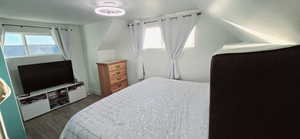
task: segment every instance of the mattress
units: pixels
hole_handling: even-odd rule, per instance
[[[208,139],[209,101],[209,83],[199,83],[183,81],[179,81],[160,78],[150,78],[120,91],[93,104],[74,115],[66,125],[59,139]]]

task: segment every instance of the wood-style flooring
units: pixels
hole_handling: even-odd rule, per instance
[[[65,125],[72,116],[76,113],[90,105],[99,100],[100,100],[100,96],[93,95],[89,95],[88,97],[82,100],[53,111],[41,116],[28,121],[24,123],[26,129],[27,135],[29,139],[58,139],[60,134],[62,131]]]

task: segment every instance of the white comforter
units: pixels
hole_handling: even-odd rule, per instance
[[[178,81],[160,78],[151,78],[149,79],[131,86],[123,90],[97,102],[81,111],[71,118],[71,119],[67,124],[60,137],[62,139],[208,139],[208,124],[209,102],[209,83],[198,83],[182,81]]]

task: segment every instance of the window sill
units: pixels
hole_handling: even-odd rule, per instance
[[[46,54],[44,55],[39,55],[25,56],[12,57],[6,58],[4,59],[11,60],[9,59],[14,59],[27,58],[32,58],[41,57],[54,56],[62,56],[63,58],[63,55],[61,54]]]

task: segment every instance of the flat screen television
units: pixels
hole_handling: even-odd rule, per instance
[[[44,89],[51,87],[57,86],[63,84],[70,83],[74,83],[75,81],[74,75],[73,73],[72,62],[69,60],[65,61],[61,61],[48,63],[35,64],[29,65],[24,65],[18,66],[18,69],[24,92],[26,95],[30,95],[31,92]]]

